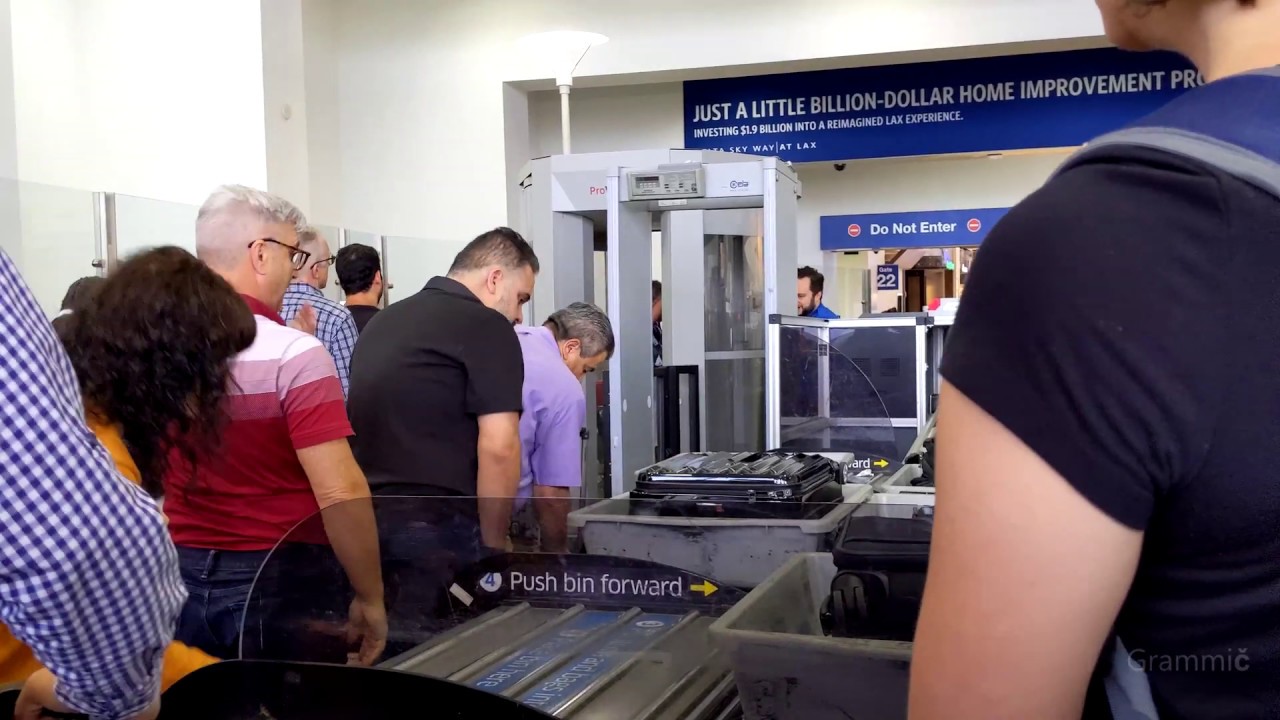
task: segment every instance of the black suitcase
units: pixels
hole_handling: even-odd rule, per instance
[[[776,451],[772,452],[724,452],[684,453],[642,470],[638,475],[636,487],[631,493],[633,514],[702,517],[802,519],[822,517],[843,499],[839,464],[824,456]]]
[[[833,560],[838,570],[823,616],[824,628],[828,634],[840,637],[905,641],[912,641],[922,599],[932,528],[932,515],[922,512],[932,508],[918,508],[911,517],[886,517],[854,514],[847,519],[833,547]]]

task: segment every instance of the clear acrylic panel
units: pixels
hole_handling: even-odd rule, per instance
[[[835,340],[828,346],[817,328],[783,325],[780,329],[780,361],[779,374],[783,449],[799,452],[838,452],[854,454],[866,469],[873,469],[881,461],[888,463],[900,462],[903,455],[881,392],[859,363],[844,354]]]
[[[19,222],[3,232],[2,247],[18,267],[41,307],[50,318],[56,315],[60,307],[62,298],[71,283],[82,277],[99,274],[94,266],[98,245],[95,228],[95,205],[93,192],[26,182],[0,181],[0,198],[6,211],[3,216],[16,218]]]
[[[853,659],[870,654],[904,665],[916,618],[932,519],[927,507],[876,505],[870,485],[842,483],[837,461],[810,455],[769,455],[687,454],[644,471],[645,490],[622,498],[584,500],[566,519],[571,534],[568,552],[551,553],[504,540],[502,528],[486,527],[513,498],[379,496],[324,510],[368,518],[376,528],[379,554],[364,563],[341,562],[327,542],[323,513],[297,525],[265,559],[250,592],[242,627],[240,661],[215,664],[188,677],[165,696],[166,708],[198,709],[234,701],[251,712],[219,717],[400,717],[379,704],[431,702],[434,718],[544,717],[681,719],[737,717],[734,678],[745,643],[723,641],[726,620],[736,629],[797,635],[798,652],[830,648],[832,637],[855,640],[840,653]],[[831,556],[808,555],[803,542],[781,551],[778,539],[804,536],[843,553],[865,587],[886,591],[836,608]],[[369,633],[358,609],[378,600],[357,601],[349,577],[372,581],[373,561],[381,577],[386,632]],[[823,572],[820,582],[787,570],[798,562]],[[905,706],[905,670],[900,683],[888,687],[891,702]]]
[[[139,251],[159,246],[178,246],[194,254],[196,250],[195,235],[195,224],[198,206],[120,194],[116,194],[116,258],[121,262]]]
[[[868,378],[879,394],[890,417],[901,418],[915,417],[916,411],[916,382],[915,367],[911,360],[916,354],[916,327],[912,325],[882,327],[832,328],[830,332],[830,342],[832,349],[851,361]],[[850,408],[840,408],[833,404],[832,412],[834,417],[852,417]]]
[[[689,552],[676,564],[606,550],[581,538],[572,541],[573,553],[544,553],[532,548],[486,546],[481,518],[489,516],[487,503],[511,503],[511,499],[378,497],[353,503],[371,506],[377,526],[388,633],[380,652],[348,633],[348,620],[355,597],[346,570],[326,543],[323,516],[317,515],[296,527],[273,551],[256,578],[244,618],[240,657],[266,661],[360,662],[414,676],[435,677],[506,699],[514,712],[517,706],[562,717],[715,717],[690,712],[707,702],[731,702],[729,659],[714,648],[708,629],[712,622],[744,597],[746,591],[690,567],[700,552]],[[610,511],[641,520],[662,520],[680,526],[676,532],[692,549],[759,521],[764,502],[719,502],[716,510],[670,499],[607,501]],[[825,516],[846,516],[853,506],[843,504],[839,484],[810,510]],[[743,555],[741,543],[721,543],[730,554]],[[583,501],[595,508],[601,500]]]
[[[390,302],[402,300],[418,292],[432,277],[445,275],[458,252],[462,250],[468,241],[433,240],[423,238],[396,236],[386,236],[386,255],[384,259],[384,272],[392,288]]]

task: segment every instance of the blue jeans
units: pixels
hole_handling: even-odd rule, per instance
[[[175,639],[223,659],[239,657],[239,641],[242,623],[252,584],[269,551],[255,551],[241,552],[203,549],[179,546],[178,551],[181,574],[189,595],[180,615]]]

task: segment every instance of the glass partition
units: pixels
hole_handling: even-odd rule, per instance
[[[98,251],[95,216],[95,195],[91,192],[26,182],[6,180],[3,186],[3,201],[8,211],[3,215],[19,219],[20,227],[6,228],[3,248],[19,269],[45,313],[51,318],[59,311],[62,298],[70,284],[81,277],[99,274],[94,264]]]
[[[707,234],[704,238],[704,267],[707,278],[704,289],[705,358],[703,383],[707,418],[716,418],[705,427],[706,447],[721,450],[747,450],[760,448],[764,440],[764,350],[762,237],[749,235]],[[709,222],[716,213],[722,218],[736,214],[750,219],[758,211],[722,210],[706,212]]]
[[[116,259],[121,262],[139,251],[154,247],[170,245],[181,247],[194,254],[196,250],[195,235],[195,224],[198,206],[119,194],[115,194],[116,240]]]
[[[781,401],[781,449],[801,452],[840,452],[854,455],[859,466],[869,470],[879,467],[878,462],[898,462],[905,456],[905,449],[899,449],[890,412],[878,387],[860,365],[840,351],[828,338],[832,332],[827,329],[783,325],[780,329],[780,341],[778,378]]]
[[[915,369],[917,335],[915,323],[910,324],[861,327],[831,327],[829,340],[831,349],[864,373],[878,393],[890,418],[916,418],[917,391]],[[839,393],[833,393],[831,413],[834,418],[857,417],[858,410],[855,400]],[[855,407],[849,407],[848,402],[854,402]]]
[[[462,241],[434,240],[399,236],[386,236],[384,264],[384,273],[393,287],[390,297],[390,303],[402,300],[421,290],[430,278],[446,274],[456,255],[468,242]]]

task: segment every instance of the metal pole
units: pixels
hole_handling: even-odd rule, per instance
[[[117,250],[116,199],[115,193],[96,191],[93,195],[94,206],[95,250],[96,257],[91,264],[97,271],[98,276],[104,277],[114,270],[118,263]]]
[[[382,303],[384,308],[388,306],[393,302],[391,298],[391,292],[394,288],[394,283],[391,281],[389,273],[389,262],[387,237],[379,234],[377,238],[381,255],[384,290],[382,299]]]
[[[566,155],[571,154],[570,125],[570,113],[569,96],[571,89],[571,85],[567,84],[559,84],[561,114],[562,148],[562,154]]]
[[[765,450],[772,450],[781,447],[781,407],[780,376],[781,372],[780,361],[780,316],[770,314],[766,331],[765,375]]]

